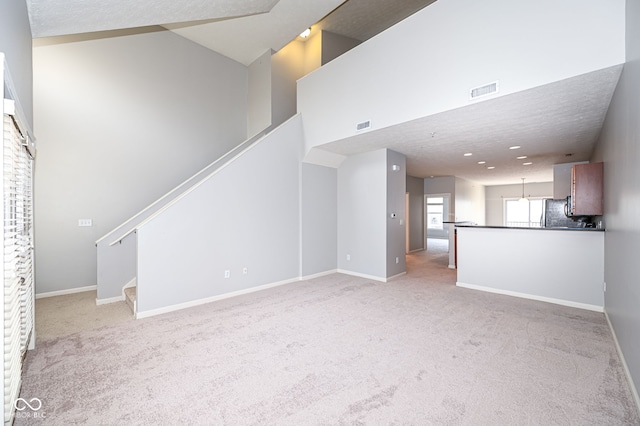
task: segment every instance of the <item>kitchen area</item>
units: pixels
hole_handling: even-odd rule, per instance
[[[542,200],[542,212],[539,223],[531,223],[527,226],[478,226],[460,223],[450,224],[455,230],[452,253],[457,271],[457,286],[543,301],[603,312],[604,302],[604,225],[601,219],[603,212],[603,163],[577,163],[569,166],[567,182],[561,179],[554,183],[554,199]],[[525,196],[523,182],[522,204],[529,202]],[[555,197],[568,193],[565,198]],[[563,176],[560,170],[557,176]]]

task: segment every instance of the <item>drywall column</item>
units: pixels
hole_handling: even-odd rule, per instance
[[[404,155],[391,150],[386,150],[387,154],[387,186],[386,191],[387,197],[387,250],[386,257],[387,263],[386,278],[393,277],[405,273],[406,269],[406,260],[405,256],[406,246],[406,225],[405,221],[406,213],[406,204],[405,200],[406,190],[406,159]]]
[[[384,149],[347,157],[338,169],[338,271],[381,281],[404,271],[405,229],[399,222],[404,221],[405,211],[405,158],[400,154]],[[391,170],[394,164],[400,168],[396,171]]]
[[[408,176],[406,178],[406,191],[409,196],[409,222],[405,225],[409,227],[409,242],[408,247],[410,252],[424,249],[424,179]]]

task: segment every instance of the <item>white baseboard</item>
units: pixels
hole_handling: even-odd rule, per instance
[[[113,298],[101,299],[96,299],[96,305],[101,305],[125,301],[125,299],[124,295],[120,295],[122,296],[111,297]]]
[[[448,265],[449,270],[450,269],[454,269],[455,271],[456,267],[455,265]]]
[[[623,353],[616,334],[607,312],[605,308],[604,314],[612,334],[617,351],[620,358],[634,399],[638,410],[640,413],[640,396],[634,382]]]
[[[394,279],[399,277],[402,276],[406,275],[406,271],[387,278],[386,279],[387,282]]]
[[[423,248],[420,248],[412,250],[411,250],[407,253],[410,254],[417,252],[426,250],[425,249],[424,246]]]
[[[476,290],[499,294],[511,296],[533,300],[546,302],[565,306],[588,310],[598,312],[604,312],[604,307],[595,305],[587,304],[559,299],[540,296],[506,290],[498,289],[459,282],[456,282],[456,286]]]
[[[92,286],[81,287],[70,289],[62,290],[43,293],[36,294],[35,297],[36,299],[52,297],[72,294],[86,292],[91,291],[95,291],[98,286],[94,285]]]
[[[275,287],[300,281],[300,277],[290,279],[272,283],[237,291],[214,296],[178,304],[156,309],[149,310],[140,312],[136,312],[135,319],[140,319],[180,310],[230,298],[242,295],[260,291]]]
[[[387,282],[387,279],[385,278],[374,276],[346,270],[338,269],[337,272],[340,273],[344,274],[372,280],[383,282]]]
[[[337,273],[339,271],[336,269],[332,269],[334,270],[330,270],[310,275],[304,276],[302,276],[298,279],[301,281],[309,280],[329,275]]]

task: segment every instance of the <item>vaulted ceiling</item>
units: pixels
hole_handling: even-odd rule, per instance
[[[454,175],[488,185],[516,183],[524,176],[529,181],[552,181],[552,164],[590,159],[622,67],[617,67],[523,92],[497,98],[399,125],[366,133],[322,146],[326,150],[347,155],[386,147],[407,155],[408,173],[421,177]],[[363,41],[372,37],[436,0],[196,0],[109,0],[27,0],[34,38],[95,32],[160,25],[184,37],[246,65],[270,49],[277,51],[286,45],[305,29],[313,25],[313,31],[324,30]],[[504,146],[518,146],[522,149],[510,151]]]

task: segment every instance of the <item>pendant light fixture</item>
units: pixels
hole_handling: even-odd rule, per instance
[[[521,178],[522,180],[522,196],[519,200],[519,202],[525,204],[523,203],[528,203],[529,200],[525,197],[524,186],[524,184],[525,178]]]

